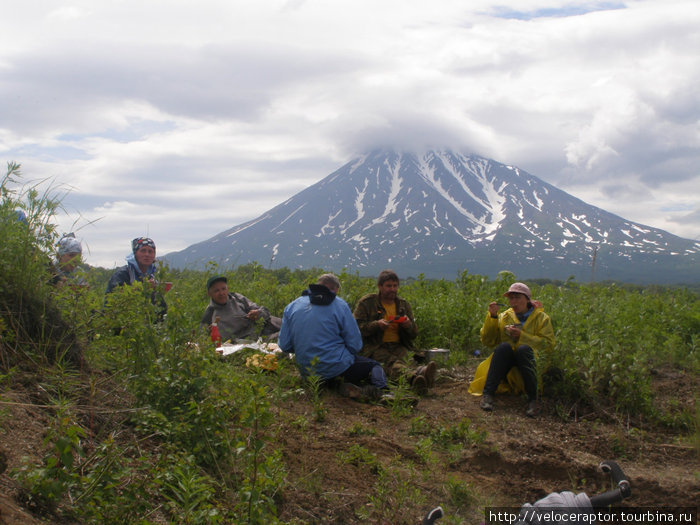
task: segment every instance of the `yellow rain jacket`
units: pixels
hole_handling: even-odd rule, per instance
[[[509,309],[499,314],[497,319],[492,318],[488,312],[480,333],[481,341],[485,346],[494,347],[503,342],[509,342],[514,352],[519,345],[526,345],[533,349],[536,358],[539,353],[548,353],[554,349],[555,341],[554,333],[551,321],[543,308],[537,308],[530,314],[522,328],[520,337],[516,342],[508,335],[505,329],[507,325],[520,323],[513,309]],[[497,389],[496,393],[519,393],[524,392],[524,383],[518,367],[513,367],[508,373],[505,381],[501,382]],[[468,392],[474,395],[481,395],[483,391],[491,361],[491,355],[479,365],[476,370],[474,379],[469,386]]]

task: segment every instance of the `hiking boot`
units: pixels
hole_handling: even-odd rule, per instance
[[[368,384],[361,387],[363,398],[370,401],[375,401],[379,400],[382,396],[381,390],[378,387]]]
[[[412,381],[411,386],[414,392],[418,395],[422,396],[426,394],[428,389],[426,378],[422,375],[415,375]]]
[[[375,386],[370,384],[360,386],[347,382],[343,382],[338,389],[341,396],[360,401],[376,401],[380,399],[382,395],[382,391]]]
[[[435,383],[435,379],[437,370],[437,364],[432,361],[424,367],[424,371],[422,375],[425,377],[428,388],[433,388]]]
[[[536,417],[539,412],[539,406],[537,400],[534,399],[529,401],[527,407],[526,412],[526,416],[532,418]]]
[[[362,388],[354,384],[346,382],[343,382],[340,386],[338,390],[341,396],[357,400],[362,400],[364,397],[364,393]]]
[[[431,362],[427,365],[423,366],[419,366],[415,371],[415,376],[421,376],[425,377],[427,386],[428,388],[432,388],[434,385],[437,368],[437,364],[435,362]]]
[[[482,397],[480,404],[481,409],[485,411],[492,411],[494,407],[493,408],[494,399],[492,395],[487,394],[483,394]]]

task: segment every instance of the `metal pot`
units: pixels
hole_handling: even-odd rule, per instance
[[[450,349],[444,349],[434,348],[426,351],[426,356],[428,361],[432,361],[444,363],[449,359]]]

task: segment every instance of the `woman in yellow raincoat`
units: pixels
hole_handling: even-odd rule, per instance
[[[470,385],[468,392],[477,395],[482,394],[481,408],[486,411],[493,410],[494,394],[510,392],[516,393],[525,391],[528,397],[527,415],[532,418],[538,413],[536,359],[537,353],[548,352],[554,348],[555,340],[551,321],[539,302],[531,300],[531,293],[529,287],[522,283],[514,283],[504,295],[509,300],[510,308],[499,314],[499,303],[493,302],[489,304],[488,313],[480,332],[481,340],[484,345],[495,348],[491,356],[478,366],[474,380]]]

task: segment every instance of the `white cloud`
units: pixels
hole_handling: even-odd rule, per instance
[[[71,213],[60,225],[69,229],[78,211],[85,219],[103,218],[80,231],[90,248],[89,262],[110,266],[121,261],[133,237],[150,232],[162,253],[182,248],[256,216],[333,171],[365,149],[392,145],[400,147],[451,146],[518,166],[588,202],[629,219],[694,239],[700,235],[700,123],[700,61],[700,8],[694,0],[607,2],[526,0],[497,2],[447,0],[436,6],[417,0],[315,2],[300,0],[272,2],[206,0],[194,4],[186,1],[112,2],[80,0],[65,4],[33,0],[13,4],[11,15],[0,18],[0,157],[21,162],[28,178],[49,178],[74,188],[64,201]]]

